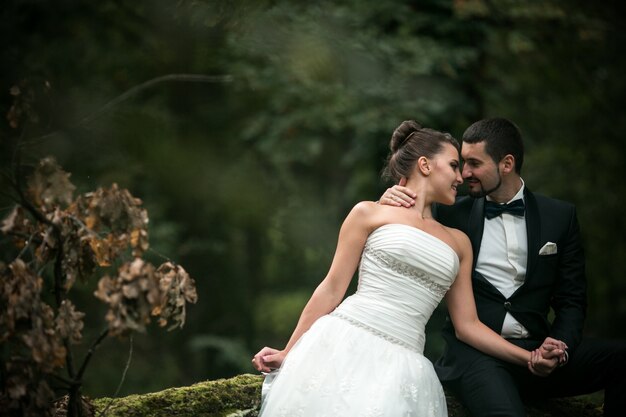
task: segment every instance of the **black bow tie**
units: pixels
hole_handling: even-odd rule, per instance
[[[491,201],[485,201],[485,216],[488,220],[496,217],[500,215],[504,212],[523,217],[525,212],[525,207],[523,199],[518,199],[506,204],[501,204]]]

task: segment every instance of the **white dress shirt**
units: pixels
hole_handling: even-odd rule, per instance
[[[517,216],[510,213],[502,213],[501,215],[490,219],[485,218],[483,235],[475,269],[497,289],[507,299],[524,283],[526,275],[528,246],[526,224],[525,217]],[[507,311],[501,331],[501,336],[509,338],[527,338],[529,334],[526,328]],[[522,184],[517,193],[508,203],[518,199],[523,199],[525,186],[522,179]],[[491,201],[488,195],[487,200]]]

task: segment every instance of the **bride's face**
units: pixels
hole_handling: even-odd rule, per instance
[[[446,143],[440,152],[431,159],[431,180],[433,195],[432,201],[447,205],[454,204],[457,193],[457,188],[463,181],[460,169],[459,154],[456,148],[451,144]]]

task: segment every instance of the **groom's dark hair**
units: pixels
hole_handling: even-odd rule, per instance
[[[523,162],[524,152],[523,142],[519,128],[512,122],[503,118],[492,118],[478,121],[474,123],[466,129],[462,137],[462,141],[472,144],[485,141],[485,149],[488,155],[497,163],[507,154],[511,154],[515,160],[515,172],[520,175]]]

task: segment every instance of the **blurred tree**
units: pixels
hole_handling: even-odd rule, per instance
[[[155,253],[165,253],[182,262],[196,279],[202,302],[190,311],[186,330],[164,338],[155,334],[135,344],[136,354],[123,392],[143,392],[246,371],[229,352],[254,351],[263,344],[283,344],[307,296],[327,271],[341,220],[357,200],[378,198],[385,186],[378,181],[391,131],[408,117],[459,136],[473,120],[498,114],[518,122],[529,146],[524,177],[532,189],[577,203],[588,253],[591,303],[588,321],[599,335],[619,334],[618,322],[626,316],[626,303],[618,290],[623,287],[618,259],[625,242],[619,211],[622,189],[613,176],[618,172],[624,117],[618,101],[623,95],[621,43],[623,14],[618,3],[560,2],[516,2],[511,0],[323,1],[309,4],[284,0],[263,1],[89,2],[85,0],[50,3],[7,0],[2,16],[2,113],[10,114],[11,86],[30,85],[39,123],[29,122],[20,140],[8,120],[0,126],[0,158],[3,168],[11,163],[7,145],[19,142],[32,163],[41,154],[53,153],[71,172],[79,191],[115,181],[142,197],[154,221],[151,243]],[[229,82],[158,84],[103,112],[98,112],[109,100],[154,77],[178,73],[229,76]],[[110,395],[119,379],[127,352],[118,348],[98,379],[85,381],[96,395]],[[438,355],[440,312],[430,326],[428,355]],[[612,191],[589,195],[598,182]]]

